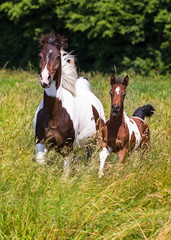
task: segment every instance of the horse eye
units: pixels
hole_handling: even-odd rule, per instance
[[[62,57],[58,56],[56,58],[57,60],[61,60],[59,59]]]
[[[39,59],[42,59],[42,56],[40,54],[38,55]]]

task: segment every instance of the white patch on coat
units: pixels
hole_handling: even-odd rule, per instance
[[[76,85],[76,101],[78,116],[79,125],[78,132],[81,134],[78,134],[76,139],[75,140],[75,144],[84,144],[84,140],[92,136],[96,133],[96,125],[95,120],[91,120],[95,118],[94,117],[92,108],[92,104],[94,106],[99,114],[99,116],[105,123],[105,116],[104,112],[103,107],[99,99],[91,92],[90,88],[90,84],[87,79],[83,78],[85,77],[81,77],[77,80]]]
[[[117,87],[115,90],[115,91],[119,96],[120,87]]]
[[[124,118],[126,123],[128,127],[129,133],[129,144],[131,140],[132,133],[134,133],[136,142],[135,141],[135,145],[134,149],[137,149],[139,147],[141,140],[141,135],[136,123],[135,122],[134,120],[129,118],[124,111]]]
[[[92,104],[95,107],[99,114],[100,118],[101,118],[105,121],[105,116],[102,104],[101,103],[97,97],[91,92],[89,82],[84,78],[82,77],[77,80],[76,85],[76,96],[74,96],[68,91],[61,86],[58,88],[56,97],[60,98],[62,103],[62,107],[66,109],[66,110],[69,114],[74,126],[75,134],[74,146],[77,145],[83,145],[86,139],[92,137],[96,132],[96,124],[94,120],[92,121],[93,116],[94,117],[92,108]]]

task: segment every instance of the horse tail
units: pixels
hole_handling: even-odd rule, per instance
[[[144,120],[145,117],[151,117],[155,111],[154,107],[152,105],[148,104],[149,105],[145,105],[141,107],[140,107],[137,109],[135,111],[133,115],[133,117],[138,117]]]

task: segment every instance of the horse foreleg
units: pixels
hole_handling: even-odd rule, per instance
[[[41,164],[44,164],[45,162],[45,154],[47,151],[45,144],[37,143],[35,147],[36,155],[36,161]]]
[[[123,164],[124,163],[127,156],[128,150],[127,146],[126,148],[125,146],[123,149],[117,152],[117,154],[119,158],[119,165]]]
[[[91,157],[93,152],[93,148],[90,146],[86,146],[87,158],[88,161]]]
[[[112,150],[112,149],[108,147],[104,147],[102,151],[101,151],[99,155],[100,159],[100,166],[98,174],[99,178],[101,178],[104,174],[103,170],[106,158],[107,158],[107,156],[111,154]]]
[[[65,157],[64,161],[63,176],[62,176],[64,179],[68,177],[69,176],[70,168],[72,161],[72,156],[68,156],[66,157]]]

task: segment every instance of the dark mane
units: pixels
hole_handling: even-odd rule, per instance
[[[122,78],[118,77],[116,77],[115,80],[117,84],[121,84],[123,80]]]
[[[64,49],[66,49],[68,46],[67,39],[59,34],[54,35],[56,34],[53,32],[51,32],[51,33],[45,36],[44,34],[41,35],[40,40],[40,44],[42,47],[45,43],[50,44],[54,46],[60,50],[63,48]]]

